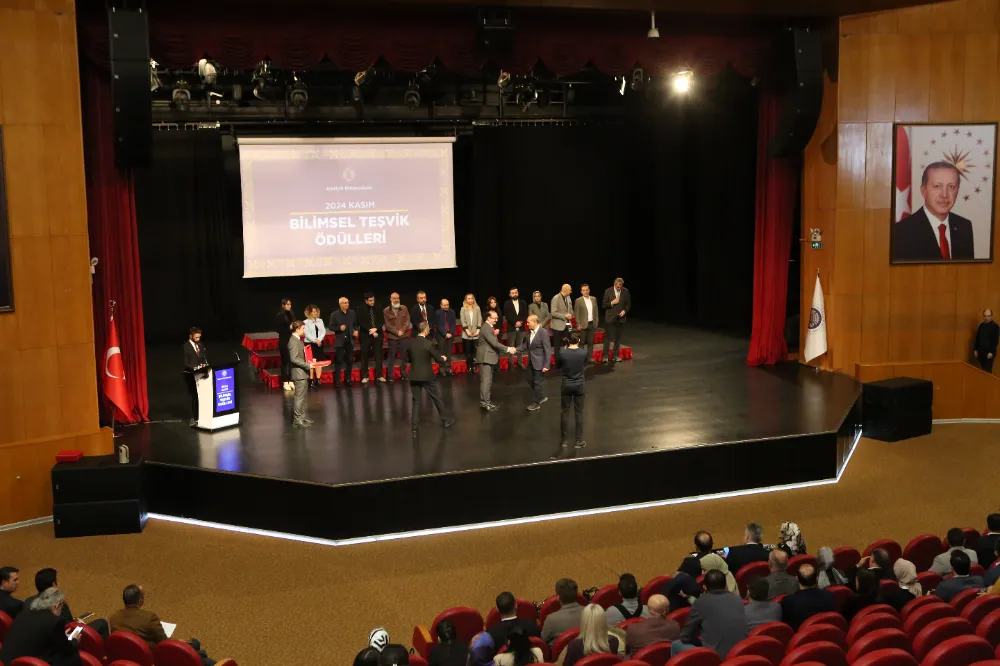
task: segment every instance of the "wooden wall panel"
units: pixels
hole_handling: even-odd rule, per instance
[[[854,122],[867,120],[868,76],[868,54],[867,50],[868,36],[861,34],[846,34],[840,40],[838,94],[838,122]]]
[[[857,209],[864,208],[865,192],[866,124],[862,123],[840,123],[838,132],[837,209]]]
[[[968,121],[989,121],[996,118],[997,60],[998,34],[966,34],[963,120]]]
[[[868,50],[869,58],[867,87],[868,85],[867,118],[868,122],[892,121],[895,116],[895,89],[898,54],[897,44],[899,39],[897,35],[881,33],[869,35]]]
[[[897,60],[898,66],[896,72],[897,81],[895,91],[895,120],[901,122],[923,122],[928,120],[929,112],[930,86],[931,37],[927,34],[901,36],[897,43]]]
[[[50,233],[48,208],[46,201],[46,173],[43,151],[38,149],[42,144],[42,126],[7,124],[4,129],[4,138],[8,208],[10,223],[10,235],[13,239],[28,237],[46,237]]]
[[[89,252],[89,240],[87,236],[55,236],[51,238],[52,277],[54,312],[59,312],[58,344],[65,345],[84,343],[93,343],[94,335],[91,296],[92,287],[89,263],[80,260],[80,256],[86,256]]]
[[[887,209],[891,207],[893,195],[892,178],[892,123],[868,123],[866,139],[865,176],[865,208],[872,209]]]
[[[858,209],[837,209],[835,218],[837,243],[834,247],[834,266],[831,292],[845,294],[860,294],[862,290],[862,273],[859,269],[864,261],[865,211]]]
[[[965,69],[966,42],[963,35],[945,34],[935,35],[933,37],[935,56],[930,61],[930,79],[933,83],[934,93],[929,99],[929,122],[950,122],[963,117],[964,111]]]

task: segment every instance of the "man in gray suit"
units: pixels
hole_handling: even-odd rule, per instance
[[[512,354],[516,352],[516,348],[503,346],[499,341],[495,333],[499,316],[496,311],[490,310],[486,317],[486,324],[480,330],[480,343],[476,348],[475,358],[480,374],[480,403],[483,410],[490,411],[497,411],[498,407],[491,402],[491,391],[493,375],[499,362],[499,354]]]
[[[305,417],[307,388],[311,364],[306,360],[303,339],[305,324],[301,321],[295,321],[291,326],[293,334],[287,342],[290,362],[290,374],[294,387],[293,420],[293,426],[303,428],[312,426],[313,422]]]
[[[527,350],[529,358],[529,380],[533,394],[533,401],[526,407],[530,411],[536,411],[547,399],[542,389],[544,374],[548,372],[551,363],[552,351],[548,331],[541,327],[537,315],[529,315],[526,322],[529,333],[525,336],[517,350],[518,357]]]
[[[706,590],[692,606],[690,614],[682,630],[680,639],[671,643],[671,657],[698,646],[698,636],[702,646],[714,650],[724,662],[731,648],[749,635],[743,602],[738,595],[727,591],[725,574],[718,570],[712,570],[705,573],[704,584]]]
[[[585,283],[581,287],[581,295],[574,304],[574,315],[576,322],[576,328],[580,332],[581,344],[587,344],[587,364],[594,364],[593,358],[595,334],[599,323],[599,312],[597,298],[591,295],[589,285]]]
[[[561,351],[563,338],[571,325],[570,321],[573,315],[573,303],[571,297],[571,288],[570,284],[563,284],[560,292],[553,297],[550,304],[552,340],[552,344],[557,354]]]

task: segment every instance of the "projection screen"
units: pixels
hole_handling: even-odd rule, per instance
[[[446,268],[455,267],[452,138],[379,138],[375,139],[259,138],[239,138],[239,154],[243,205],[244,278],[322,274],[334,274]]]

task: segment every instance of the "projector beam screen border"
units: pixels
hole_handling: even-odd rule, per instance
[[[453,180],[453,137],[388,137],[370,138],[242,137],[238,139],[243,211],[244,278],[440,269],[456,267]]]

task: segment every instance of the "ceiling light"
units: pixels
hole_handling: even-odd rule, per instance
[[[656,26],[656,15],[655,11],[651,11],[651,27],[646,36],[650,39],[658,39],[660,35],[659,31]]]

